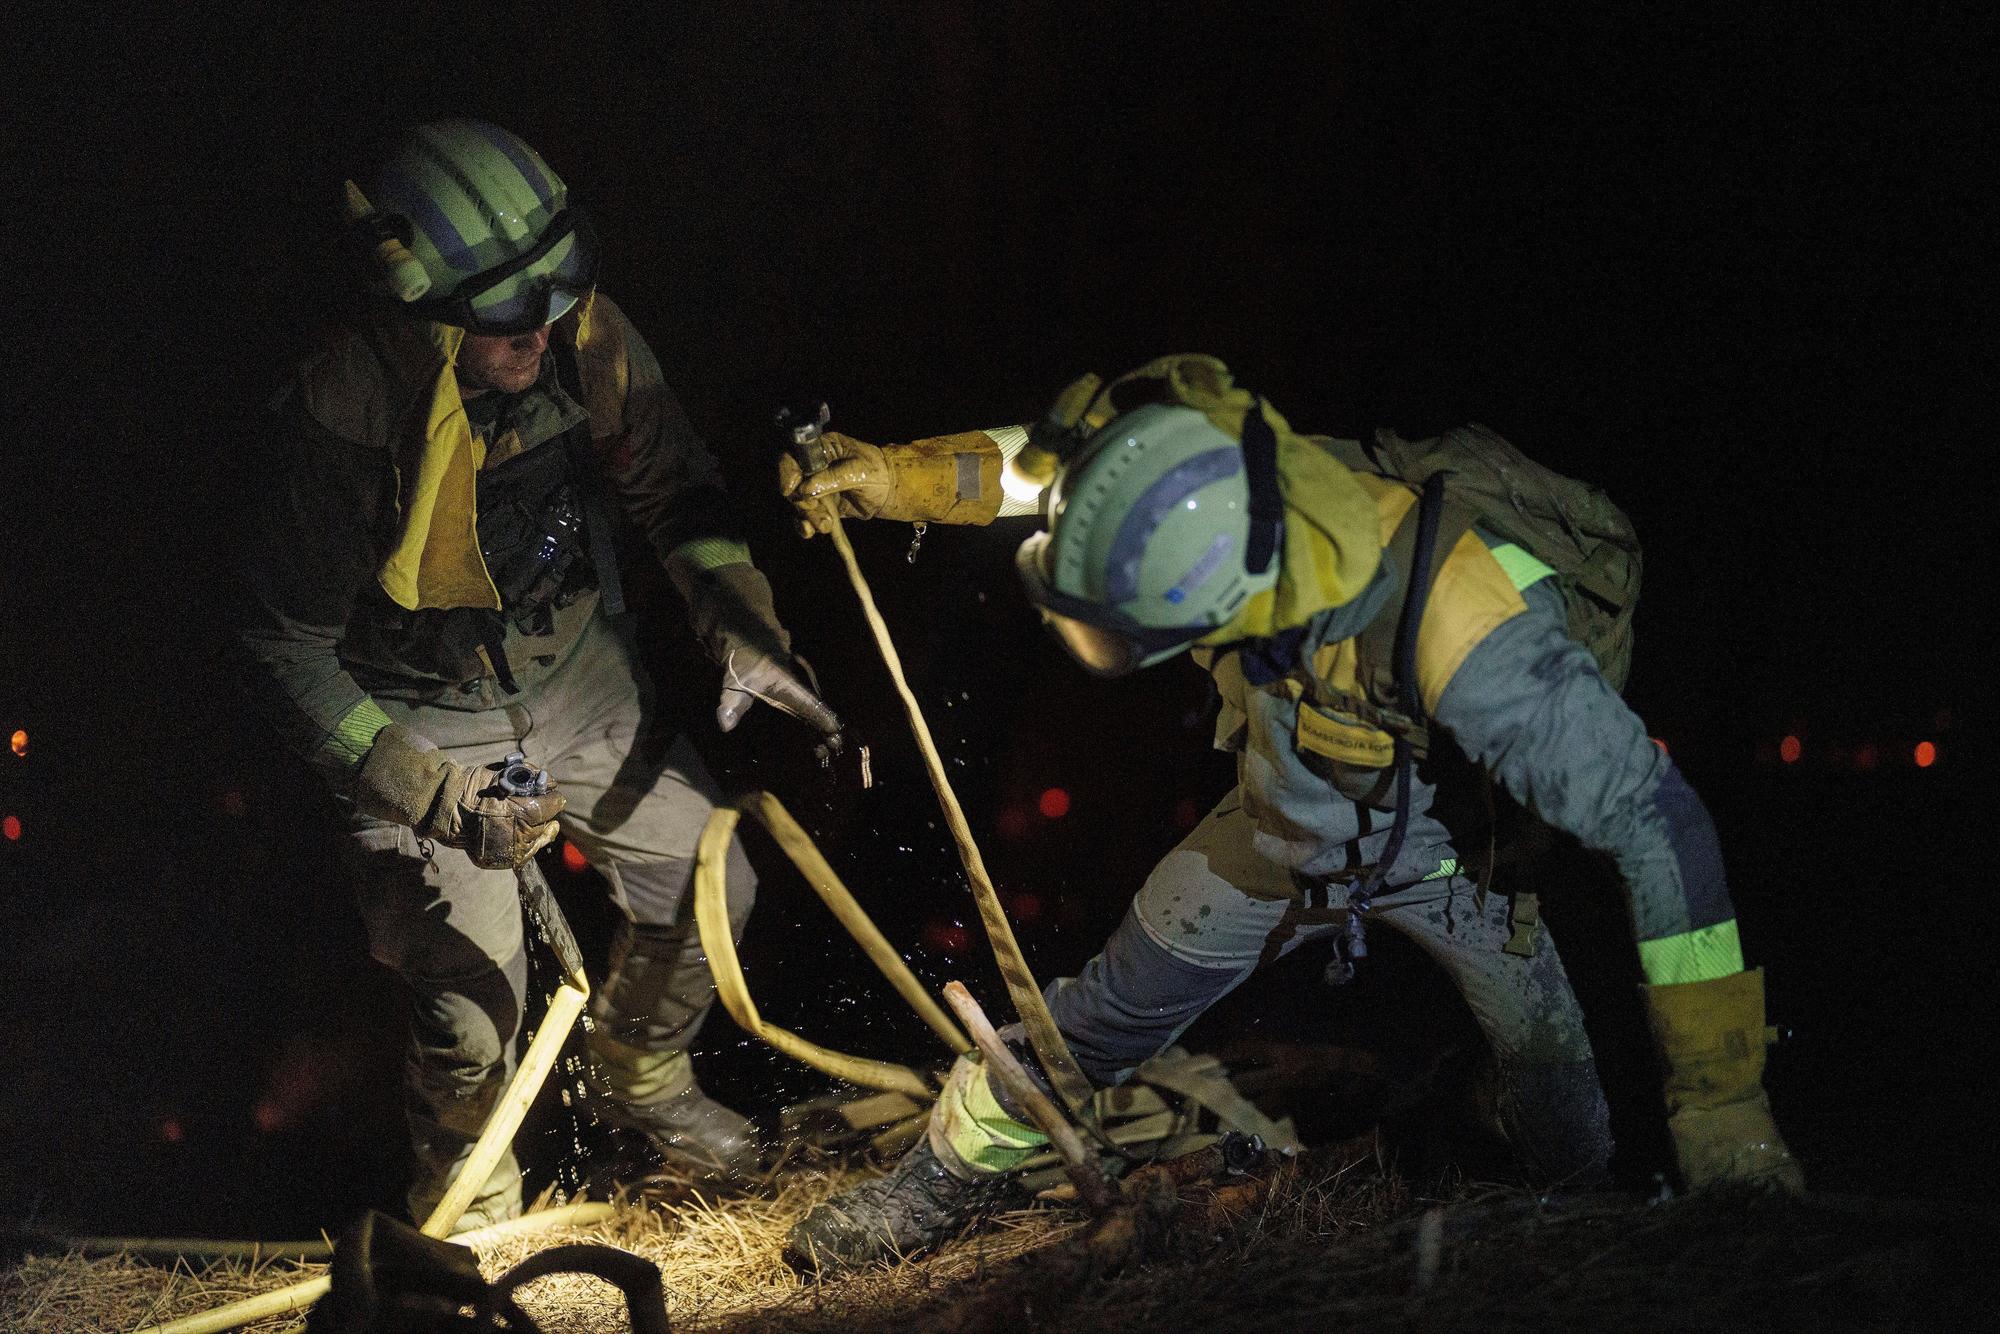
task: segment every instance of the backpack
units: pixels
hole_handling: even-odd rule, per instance
[[[1474,423],[1426,440],[1410,441],[1389,430],[1378,430],[1369,441],[1330,441],[1333,454],[1352,469],[1396,480],[1420,489],[1437,473],[1449,477],[1434,569],[1466,527],[1474,525],[1526,551],[1552,569],[1566,609],[1568,634],[1592,654],[1602,674],[1615,690],[1622,690],[1630,674],[1633,636],[1632,619],[1640,588],[1642,553],[1630,518],[1598,488],[1555,472],[1530,459],[1491,429]],[[1394,680],[1393,647],[1395,615],[1391,611],[1360,636],[1363,680],[1378,685],[1369,693],[1385,704],[1395,696],[1379,688]],[[1408,575],[1418,510],[1414,506],[1388,549],[1404,554],[1397,566]]]
[[[1632,617],[1640,585],[1641,551],[1630,519],[1598,489],[1536,464],[1496,432],[1474,423],[1419,442],[1382,429],[1360,442],[1324,441],[1332,454],[1351,469],[1395,480],[1419,489],[1420,495],[1385,548],[1403,585],[1372,623],[1356,636],[1358,696],[1341,701],[1362,720],[1394,738],[1394,757],[1382,781],[1394,776],[1394,818],[1386,851],[1350,892],[1350,904],[1364,911],[1400,852],[1409,823],[1409,793],[1414,765],[1429,753],[1430,738],[1415,683],[1415,644],[1433,576],[1460,537],[1475,526],[1519,547],[1552,569],[1565,606],[1567,633],[1590,652],[1614,690],[1623,690],[1632,662]],[[1497,863],[1529,854],[1540,822],[1530,815],[1503,839],[1489,813],[1489,848],[1477,876],[1482,889]],[[1507,953],[1531,954],[1539,910],[1532,891],[1514,894]],[[1353,978],[1354,962],[1366,954],[1361,910],[1352,913],[1328,980],[1338,985]]]

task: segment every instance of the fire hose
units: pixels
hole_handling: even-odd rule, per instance
[[[1093,1090],[1056,1025],[1019,947],[888,630],[839,517],[827,504],[830,534],[909,720],[932,785],[940,801],[1000,974],[1044,1073],[1072,1118],[1096,1134]],[[556,1061],[590,994],[581,954],[539,867],[531,858],[517,876],[523,904],[531,922],[556,953],[564,976],[514,1077],[447,1192],[419,1229],[428,1237],[446,1237],[505,1151]],[[782,1052],[851,1083],[930,1099],[934,1084],[907,1066],[833,1052],[763,1020],[748,992],[729,927],[721,867],[741,810],[718,806],[701,835],[695,879],[697,925],[724,1007],[741,1026]],[[955,1055],[974,1049],[848,892],[806,834],[770,794],[758,792],[738,805],[762,821],[883,974]],[[136,1334],[214,1334],[265,1316],[303,1312],[327,1292],[331,1279],[321,1277],[194,1316],[146,1328]],[[829,417],[823,404],[815,421],[790,425],[794,450],[803,466],[825,466],[820,435]]]
[[[822,502],[829,533],[903,706],[946,819],[1003,981],[1043,1070],[1071,1117],[1095,1133],[1094,1091],[1056,1025],[1015,938],[921,708],[907,680],[898,653],[834,505]],[[932,1096],[930,1086],[912,1071],[830,1052],[762,1021],[748,995],[727,927],[721,881],[722,853],[739,816],[736,810],[717,808],[704,831],[696,869],[697,920],[725,1008],[737,1022],[778,1048],[828,1073],[868,1086]],[[744,804],[762,820],[883,972],[956,1054],[972,1049],[918,984],[804,835],[769,795],[759,793]],[[810,415],[781,410],[777,420],[798,463],[809,472],[824,468],[828,458],[821,438],[830,416],[822,403]]]

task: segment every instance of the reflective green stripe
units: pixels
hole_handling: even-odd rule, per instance
[[[698,570],[707,571],[729,564],[750,562],[751,558],[749,548],[741,541],[711,537],[690,540],[675,548],[669,555],[668,560],[685,561]]]
[[[1503,570],[1517,591],[1524,590],[1535,583],[1554,574],[1554,570],[1526,550],[1513,543],[1506,543],[1490,549],[1490,553]]]
[[[1010,1117],[994,1097],[985,1067],[962,1060],[940,1096],[937,1123],[948,1145],[965,1166],[982,1173],[997,1173],[1014,1169],[1037,1148],[1047,1143],[1046,1135]]]
[[[372,746],[378,734],[392,722],[373,699],[365,697],[336,722],[333,731],[322,744],[316,757],[349,766],[358,764]]]
[[[1733,918],[1716,925],[1659,939],[1638,942],[1645,981],[1651,986],[1707,981],[1744,971],[1737,921]]]
[[[1421,883],[1447,878],[1457,874],[1460,866],[1458,859],[1452,858],[1441,862],[1436,870],[1422,878]]]

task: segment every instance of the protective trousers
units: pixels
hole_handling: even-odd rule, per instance
[[[1252,850],[1252,821],[1232,792],[1155,868],[1106,946],[1074,979],[1060,979],[1049,988],[1050,1009],[1086,1074],[1097,1084],[1116,1084],[1173,1040],[1204,1011],[1246,979],[1262,963],[1342,928],[1345,913],[1307,912],[1291,875]],[[1403,886],[1375,898],[1368,923],[1398,930],[1424,950],[1455,982],[1487,1040],[1498,1067],[1497,1117],[1525,1167],[1545,1181],[1563,1180],[1603,1168],[1610,1154],[1609,1118],[1578,1001],[1545,928],[1537,924],[1533,951],[1527,958],[1502,950],[1511,933],[1506,899],[1492,893],[1481,906],[1473,883],[1454,874]]]
[[[409,702],[377,696],[388,715],[436,743],[451,761],[468,766],[490,763],[517,749],[550,771],[568,801],[561,829],[606,880],[621,916],[610,976],[591,1004],[600,1033],[624,1052],[666,1058],[686,1050],[714,995],[694,928],[690,887],[697,837],[720,795],[689,741],[655,719],[650,686],[625,637],[595,612],[581,632],[557,654],[536,656],[537,640],[509,633],[505,645],[518,693],[504,693],[491,678],[448,698]],[[514,873],[476,868],[462,852],[421,842],[409,828],[356,817],[349,844],[358,899],[374,956],[397,973],[407,988],[411,1013],[407,1110],[418,1167],[408,1200],[414,1218],[421,1220],[441,1196],[511,1076],[522,1027],[527,973],[523,922]],[[511,1152],[496,1169],[460,1227],[506,1218],[520,1209],[520,1172]],[[739,844],[731,847],[727,877],[732,925],[739,934],[751,908],[756,880]],[[647,1063],[653,1082],[692,1080],[684,1059]]]

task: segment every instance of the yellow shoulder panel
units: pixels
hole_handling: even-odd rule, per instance
[[[1440,696],[1473,648],[1501,624],[1526,611],[1526,603],[1507,574],[1476,533],[1467,530],[1447,556],[1434,581],[1418,637],[1417,662],[1420,697],[1426,713],[1434,713]]]
[[[1356,480],[1375,499],[1380,516],[1380,544],[1386,548],[1404,517],[1416,500],[1416,493],[1403,484],[1368,473],[1354,473]]]
[[[574,308],[572,333],[575,343],[584,409],[591,419],[593,436],[602,437],[623,428],[623,409],[629,389],[630,365],[626,340],[627,319],[611,299],[597,291]]]
[[[1433,582],[1417,647],[1419,692],[1425,712],[1434,711],[1439,697],[1474,646],[1500,624],[1525,611],[1527,606],[1506,572],[1475,533],[1467,531],[1446,556]],[[1376,499],[1381,517],[1381,541],[1386,547],[1416,500],[1416,493],[1402,483],[1359,472],[1355,477]],[[1314,663],[1320,677],[1341,689],[1355,690],[1355,652],[1351,642],[1322,647]]]

